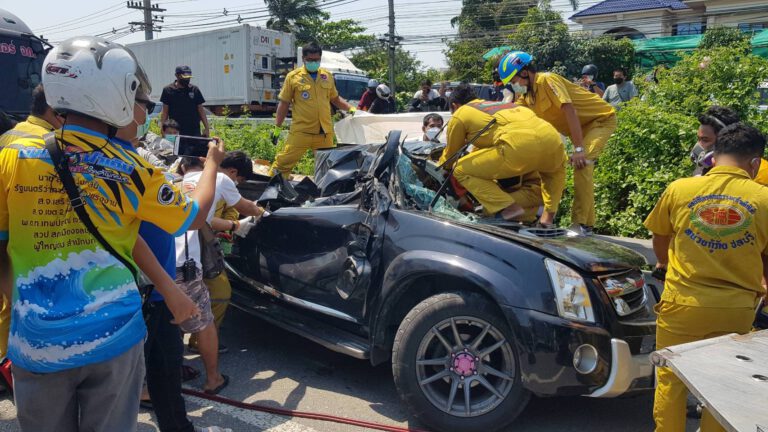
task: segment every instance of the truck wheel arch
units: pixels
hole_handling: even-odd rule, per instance
[[[501,312],[499,305],[504,300],[499,291],[499,287],[509,287],[511,282],[492,269],[474,262],[468,261],[454,255],[432,252],[412,251],[402,254],[392,261],[385,273],[371,322],[371,343],[372,349],[371,362],[375,365],[389,360],[395,334],[402,320],[414,306],[430,296],[443,292],[460,290],[474,292],[484,297]],[[517,323],[509,323],[513,328]]]

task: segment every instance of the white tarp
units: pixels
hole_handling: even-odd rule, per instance
[[[362,111],[357,111],[354,116],[349,116],[337,122],[335,126],[335,132],[339,143],[348,144],[363,144],[384,143],[389,132],[393,130],[402,130],[402,138],[409,140],[421,140],[423,135],[423,119],[428,113],[424,112],[393,114],[372,114]],[[446,123],[451,119],[451,112],[436,112],[441,115]],[[445,143],[446,130],[443,130],[439,140]]]

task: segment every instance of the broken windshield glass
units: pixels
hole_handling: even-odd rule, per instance
[[[423,210],[426,210],[435,196],[436,192],[426,187],[419,179],[413,168],[411,160],[406,156],[401,154],[397,164],[397,168],[402,189],[407,196],[414,202],[416,207]],[[433,208],[433,213],[455,221],[470,223],[477,223],[477,218],[475,215],[465,214],[456,209],[445,197],[440,197]]]

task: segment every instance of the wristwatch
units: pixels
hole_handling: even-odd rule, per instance
[[[582,147],[575,147],[574,152],[577,153],[582,153],[584,152],[584,148]]]

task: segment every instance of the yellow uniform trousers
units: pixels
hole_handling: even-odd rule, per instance
[[[754,320],[754,307],[736,308],[714,308],[690,306],[663,301],[656,305],[657,314],[656,348],[661,349],[667,347],[719,336],[731,333],[748,333]],[[685,431],[686,421],[686,403],[688,391],[684,383],[668,368],[657,368],[657,383],[653,411],[657,432],[678,432]],[[700,432],[725,431],[705,408],[702,415]]]
[[[515,195],[506,192],[497,184],[496,180],[518,176],[537,171],[541,177],[541,192],[545,210],[556,213],[565,185],[567,157],[560,136],[552,126],[545,122],[538,122],[528,128],[521,128],[517,125],[506,126],[498,129],[494,139],[496,143],[493,147],[477,150],[461,158],[457,163],[454,175],[461,185],[465,187],[483,206],[486,214],[494,214],[523,198],[521,194]],[[519,202],[521,206],[525,207],[525,203]]]
[[[210,293],[211,308],[214,318],[214,323],[217,329],[219,329],[224,318],[232,295],[232,289],[225,271],[216,277],[211,279],[204,279],[204,283],[208,289]],[[192,333],[189,342],[189,346],[196,348],[198,342],[196,333]]]
[[[290,131],[286,140],[286,144],[283,150],[278,153],[272,166],[270,171],[273,176],[279,172],[286,178],[290,175],[291,171],[308,150],[314,150],[334,147],[333,138],[333,134],[312,134]]]
[[[596,221],[594,191],[594,181],[593,177],[594,163],[590,163],[581,169],[574,169],[574,196],[572,208],[572,222],[588,226],[594,226]],[[586,159],[596,162],[607,142],[617,127],[616,114],[605,118],[596,120],[583,128],[583,142]]]
[[[536,173],[530,173],[522,177],[520,187],[512,190],[506,189],[516,204],[520,205],[524,210],[523,215],[515,219],[519,221],[528,223],[535,222],[537,218],[539,209],[543,204],[541,188],[541,177]]]

